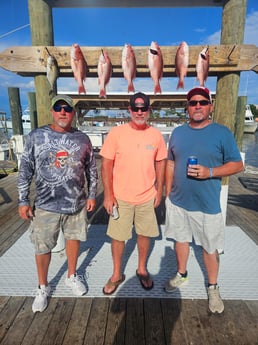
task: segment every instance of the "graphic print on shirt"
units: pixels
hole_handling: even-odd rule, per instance
[[[66,163],[67,163],[69,155],[70,154],[66,151],[62,150],[56,153],[55,166],[58,168],[64,168]]]
[[[79,153],[81,148],[78,144],[66,137],[49,141],[48,141],[38,147],[38,154],[40,157],[41,165],[38,169],[38,173],[46,183],[57,186],[61,185],[66,182],[75,178],[76,172],[82,168],[82,161],[77,159],[82,156]]]

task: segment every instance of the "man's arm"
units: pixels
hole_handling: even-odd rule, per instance
[[[102,182],[104,190],[104,200],[103,204],[108,214],[112,214],[113,205],[116,205],[116,201],[114,196],[113,187],[113,172],[114,160],[109,159],[102,157],[102,165],[101,169],[102,177]]]
[[[244,170],[244,166],[242,160],[238,162],[228,162],[218,167],[211,167],[212,169],[212,177],[223,177],[232,175],[240,172]]]
[[[21,157],[20,165],[19,169],[17,185],[18,191],[18,208],[19,216],[23,219],[28,220],[33,217],[33,211],[30,205],[29,195],[31,182],[34,174],[35,167],[33,150],[33,146],[31,143],[31,139],[29,135],[26,142],[24,151]]]
[[[167,160],[166,166],[165,179],[165,195],[168,196],[172,188],[174,173],[174,161],[172,160]]]
[[[157,194],[155,199],[154,206],[155,208],[158,207],[162,199],[164,183],[165,176],[165,172],[166,160],[164,159],[165,160],[157,161],[155,162],[156,178],[156,184]]]

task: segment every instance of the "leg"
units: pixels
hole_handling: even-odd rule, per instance
[[[68,272],[67,277],[65,281],[66,286],[70,287],[75,295],[77,296],[81,296],[87,293],[87,290],[83,282],[81,277],[76,275],[77,262],[80,248],[80,241],[78,240],[66,240],[66,250],[68,265]]]
[[[166,282],[164,288],[166,292],[171,293],[172,293],[182,286],[186,284],[188,281],[188,277],[182,275],[186,273],[187,263],[189,255],[189,243],[187,242],[176,242],[175,244],[175,248],[177,263],[177,274]]]
[[[217,284],[217,281],[219,269],[219,256],[217,250],[212,254],[207,253],[203,248],[203,258],[205,266],[207,271],[208,279],[208,283],[211,284]]]
[[[121,266],[125,245],[124,241],[120,241],[118,240],[112,239],[111,246],[112,255],[113,263],[113,273],[110,279],[103,289],[103,293],[110,294],[116,290],[113,289],[116,289],[116,285],[112,285],[112,283],[115,283],[123,279],[121,272]]]
[[[186,271],[188,258],[189,256],[189,243],[187,242],[176,242],[175,245],[175,249],[177,262],[178,268],[177,267],[178,272],[179,272],[184,274]]]
[[[147,258],[149,251],[150,243],[150,239],[151,238],[140,235],[138,235],[137,238],[138,256],[138,267],[137,271],[138,273],[143,275],[147,275],[147,271],[146,264]]]
[[[150,238],[142,235],[137,235],[138,258],[138,268],[136,272],[138,277],[140,280],[142,287],[146,289],[151,289],[153,286],[153,282],[148,273],[146,265],[150,244]]]
[[[39,285],[43,285],[47,286],[48,284],[47,278],[48,274],[48,270],[51,258],[51,252],[44,254],[36,254],[35,257],[37,270],[38,276],[38,281]]]
[[[213,313],[222,313],[224,310],[224,304],[222,300],[219,292],[219,288],[217,285],[217,281],[219,269],[219,255],[217,251],[217,250],[212,254],[207,253],[203,248],[203,257],[205,266],[207,271],[209,287],[208,288],[208,302],[209,310]]]
[[[76,272],[77,263],[80,247],[80,241],[78,240],[66,240],[66,252],[68,264],[68,277],[69,279],[70,275],[74,275]]]

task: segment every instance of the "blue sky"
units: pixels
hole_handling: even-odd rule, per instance
[[[154,8],[106,9],[102,8],[82,9],[53,9],[54,35],[55,46],[71,46],[74,42],[84,46],[123,46],[126,42],[134,46],[149,46],[152,40],[157,41],[160,46],[179,45],[182,40],[186,41],[188,45],[211,44],[220,44],[220,31],[222,12],[222,7],[210,7],[206,8]],[[31,41],[27,0],[9,0],[0,2],[1,23],[0,28],[0,52],[12,46],[31,46]],[[8,87],[19,87],[22,107],[26,108],[28,104],[28,92],[35,91],[33,78],[21,77],[0,68],[0,110],[10,115],[8,93]],[[258,45],[258,5],[257,0],[247,0],[247,12],[244,43]],[[242,72],[239,91],[239,95],[248,97],[247,103],[258,104],[258,75],[253,72]],[[58,92],[76,92],[77,84],[73,78],[58,78]],[[121,78],[112,78],[107,88],[107,92],[125,92],[127,89],[125,80]],[[153,92],[153,81],[149,78],[143,79],[135,78],[135,89],[147,92]],[[163,92],[176,92],[177,78],[162,78],[161,87]],[[98,92],[98,84],[94,78],[87,78],[85,84],[88,92]],[[187,77],[185,83],[185,91],[197,84],[196,78]],[[216,77],[209,77],[206,84],[211,90],[216,90]]]

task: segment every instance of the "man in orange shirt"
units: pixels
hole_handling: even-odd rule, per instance
[[[133,224],[137,235],[138,257],[138,266],[136,273],[143,288],[149,290],[153,288],[153,281],[148,273],[146,265],[150,244],[150,238],[160,235],[154,209],[160,205],[163,190],[165,165],[167,154],[166,144],[160,131],[147,124],[150,112],[150,104],[149,97],[143,93],[139,92],[131,96],[129,109],[132,120],[128,123],[111,129],[100,152],[102,159],[102,178],[104,190],[104,207],[110,216],[107,233],[112,239],[111,246],[113,262],[113,273],[103,289],[104,295],[111,295],[124,280],[125,276],[121,271],[121,264],[126,241],[132,237],[132,230]]]

